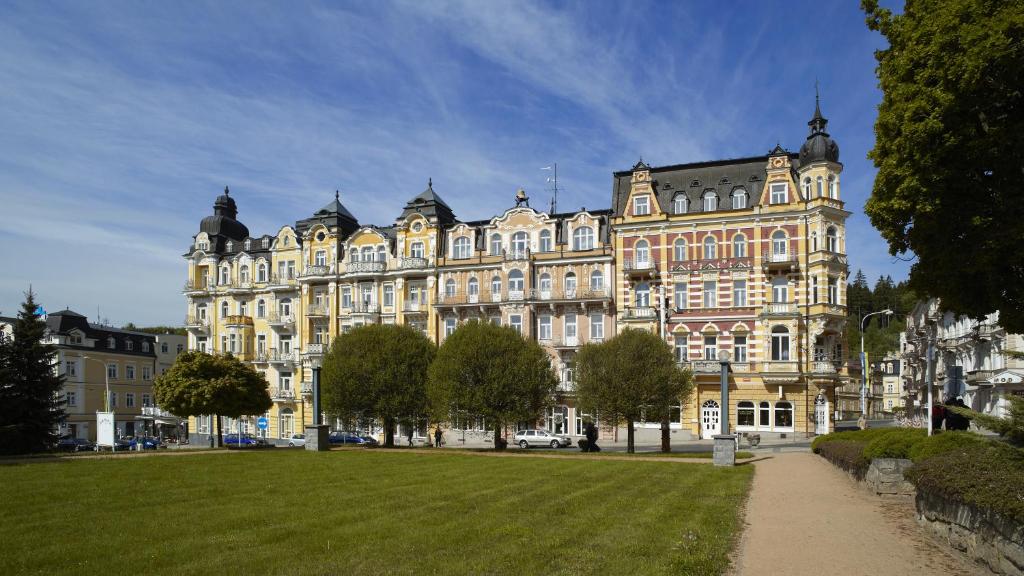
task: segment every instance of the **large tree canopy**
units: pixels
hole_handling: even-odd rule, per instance
[[[417,421],[426,414],[426,390],[427,372],[436,350],[432,342],[419,331],[407,326],[371,324],[356,328],[336,338],[324,362],[322,374],[323,397],[326,411],[346,418],[357,417],[374,417],[385,423],[385,446],[394,446],[394,425],[400,420]]]
[[[244,415],[264,414],[272,405],[265,378],[250,366],[230,355],[212,355],[197,351],[187,351],[178,356],[173,366],[154,380],[154,393],[156,402],[164,409],[178,416],[216,415],[238,418]],[[220,423],[217,417],[218,435]]]
[[[670,408],[688,398],[693,388],[692,373],[676,365],[670,346],[657,335],[647,331],[627,328],[611,339],[602,343],[584,345],[577,354],[575,362],[575,388],[579,405],[583,410],[597,414],[605,424],[618,425],[625,421],[627,425],[627,451],[634,452],[634,422],[642,420],[659,421],[668,416]]]
[[[36,313],[38,306],[30,290],[12,328],[12,340],[0,342],[0,453],[16,454],[42,451],[52,448],[56,440],[57,427],[64,418],[62,390],[64,379],[57,365],[57,348],[43,341],[47,328],[45,323]]]
[[[432,412],[437,420],[446,420],[452,416],[463,417],[483,417],[489,425],[493,425],[495,448],[501,448],[502,425],[519,421],[535,420],[547,406],[552,405],[557,382],[548,354],[537,342],[525,339],[513,329],[474,320],[465,323],[444,340],[429,371],[428,395]]]
[[[865,210],[895,255],[911,252],[917,257],[910,274],[910,285],[921,297],[938,296],[945,308],[976,317],[999,310],[1001,324],[1011,331],[1024,332],[1024,250],[1019,249],[1024,227],[1024,3],[999,0],[908,0],[901,15],[879,7],[877,0],[862,0],[869,28],[882,32],[890,47],[876,52],[882,98],[875,127],[876,143],[869,155],[879,170]]]

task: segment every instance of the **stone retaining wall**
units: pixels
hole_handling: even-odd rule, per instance
[[[912,461],[907,459],[885,458],[877,458],[872,460],[870,465],[865,475],[864,482],[875,494],[886,495],[913,496],[916,492],[914,486],[904,478],[904,471],[912,466]]]
[[[995,573],[1015,576],[1024,575],[1024,527],[993,514],[980,511],[968,505],[950,501],[938,496],[918,493],[915,499],[918,523],[942,541],[976,561],[985,565]]]

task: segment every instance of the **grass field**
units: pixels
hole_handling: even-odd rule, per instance
[[[3,501],[0,528],[0,574],[462,574],[467,573],[718,574],[725,569],[738,526],[738,511],[749,486],[753,467],[719,468],[697,463],[503,457],[411,451],[389,453],[381,450],[311,453],[296,449],[245,453],[171,454],[139,458],[85,459],[0,466]]]

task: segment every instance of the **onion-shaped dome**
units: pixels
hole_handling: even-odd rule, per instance
[[[826,133],[827,119],[822,116],[817,96],[816,97],[816,106],[814,115],[808,123],[810,133],[799,152],[800,163],[802,166],[814,162],[822,161],[839,162],[839,145]]]

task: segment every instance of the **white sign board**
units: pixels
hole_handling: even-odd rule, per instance
[[[114,413],[110,412],[101,412],[97,411],[97,445],[114,447],[115,437]]]

